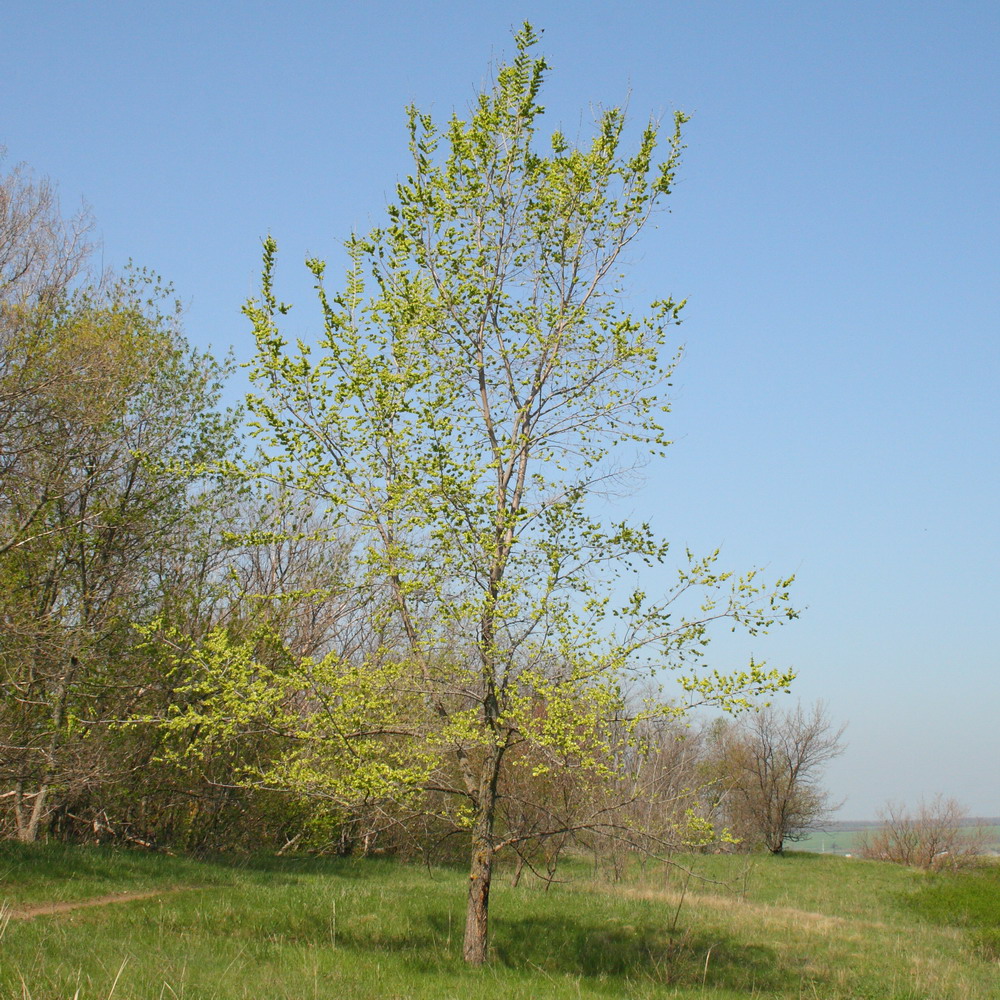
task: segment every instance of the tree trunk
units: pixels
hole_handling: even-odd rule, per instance
[[[19,840],[25,843],[35,843],[37,839],[39,826],[43,813],[47,797],[49,785],[46,783],[41,785],[35,795],[31,814],[26,826],[20,831]]]
[[[473,836],[466,924],[463,949],[463,958],[469,965],[480,966],[486,961],[488,946],[488,909],[494,851],[491,828],[487,836]],[[492,817],[488,826],[492,828]]]
[[[515,888],[518,886],[525,863],[523,856],[519,854],[516,863],[514,872],[511,879],[511,887]]]
[[[52,701],[51,733],[45,752],[45,771],[38,781],[37,790],[32,794],[24,794],[24,780],[19,780],[16,787],[15,806],[15,818],[18,842],[33,843],[37,841],[39,829],[44,815],[51,784],[58,774],[57,759],[69,688],[79,662],[75,656],[70,656],[68,663],[59,679]],[[25,798],[33,798],[30,814],[26,816]]]
[[[470,965],[479,966],[486,962],[488,951],[488,912],[493,863],[495,854],[494,827],[497,797],[497,787],[502,750],[496,746],[484,761],[471,841],[471,858],[466,923],[462,958]]]
[[[23,781],[20,780],[15,784],[13,809],[14,813],[16,833],[16,839],[21,842],[26,842],[26,834],[27,826],[24,801]]]

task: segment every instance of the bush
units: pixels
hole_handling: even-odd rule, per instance
[[[986,831],[978,827],[970,828],[966,810],[953,798],[946,799],[939,794],[929,804],[922,800],[916,812],[912,814],[905,806],[889,802],[879,815],[882,826],[872,833],[864,833],[859,844],[859,852],[862,857],[927,869],[955,868],[964,866],[981,855],[987,840]]]

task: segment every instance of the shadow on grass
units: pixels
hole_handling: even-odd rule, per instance
[[[653,923],[626,924],[556,915],[498,919],[491,922],[491,965],[524,972],[540,971],[548,975],[622,981],[623,990],[629,982],[643,981],[674,986],[709,986],[751,993],[761,990],[780,992],[799,988],[800,974],[784,965],[773,948],[744,944],[726,933],[690,932],[680,929],[674,933]],[[413,970],[427,971],[459,963],[463,927],[436,914],[428,917],[421,926],[394,933],[380,933],[376,927],[354,927],[337,936],[338,945],[360,953],[384,952],[405,953]]]
[[[0,841],[0,881],[11,887],[20,884],[39,886],[64,882],[121,885],[171,884],[177,882],[218,885],[249,881],[274,886],[291,884],[297,875],[314,874],[352,880],[368,880],[395,869],[392,863],[384,860],[366,861],[338,858],[307,856],[190,855],[166,853],[113,846],[74,845],[45,843],[27,844]]]
[[[84,878],[112,881],[133,878],[169,880],[181,874],[186,875],[200,867],[197,862],[187,858],[169,857],[151,852],[104,847],[55,844],[23,844],[9,841],[0,843],[0,875],[6,883],[70,880]]]
[[[783,970],[776,952],[767,947],[744,944],[724,933],[690,932],[680,929],[674,932],[651,923],[619,924],[561,918],[534,917],[507,921],[495,927],[492,949],[495,961],[517,968],[531,966],[550,973],[630,979],[640,978],[676,985],[699,985],[703,982],[732,989],[781,989],[799,981],[789,970]]]

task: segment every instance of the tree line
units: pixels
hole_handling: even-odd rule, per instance
[[[614,870],[631,851],[664,858],[681,849],[760,844],[775,853],[826,811],[820,769],[843,745],[822,708],[778,712],[759,703],[789,687],[793,674],[755,662],[731,672],[706,667],[707,644],[717,626],[757,635],[795,616],[788,579],[721,569],[718,554],[676,553],[645,524],[619,520],[606,496],[629,485],[634,468],[669,445],[663,423],[683,301],[665,297],[637,316],[624,306],[620,283],[630,247],[672,192],[683,146],[680,113],[665,138],[651,121],[628,147],[625,115],[617,108],[599,114],[589,143],[575,144],[557,130],[541,141],[539,93],[547,70],[528,24],[515,35],[516,52],[468,111],[441,124],[414,108],[407,114],[412,173],[399,183],[382,227],[347,241],[347,275],[329,289],[325,261],[307,260],[318,291],[315,341],[289,342],[276,289],[277,242],[265,239],[260,293],[243,307],[257,344],[245,411],[225,411],[218,403],[230,367],[187,344],[170,289],[141,268],[114,275],[93,272],[88,216],[63,217],[50,185],[17,168],[0,180],[0,803],[0,831],[12,838],[96,839],[191,850],[308,848],[465,856],[470,872],[464,955],[473,964],[486,959],[489,891],[498,856],[550,879],[562,850],[587,849]],[[723,712],[711,726],[689,724],[697,705]],[[671,670],[681,684],[674,696],[660,685]],[[646,593],[651,566],[663,585]]]

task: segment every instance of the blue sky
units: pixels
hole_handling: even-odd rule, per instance
[[[5,13],[0,139],[9,155],[57,181],[66,211],[86,198],[98,220],[105,263],[118,267],[131,257],[173,281],[187,306],[186,331],[193,343],[248,356],[248,332],[239,307],[256,286],[260,238],[270,230],[281,244],[281,276],[304,335],[312,327],[300,262],[307,252],[336,260],[343,237],[377,222],[406,161],[403,107],[411,102],[442,117],[465,107],[525,17],[545,31],[542,48],[552,67],[544,97],[549,125],[585,137],[593,106],[627,103],[636,123],[680,109],[691,113],[684,164],[671,206],[632,258],[629,294],[637,304],[668,294],[689,299],[670,430],[677,443],[624,506],[678,544],[703,551],[721,544],[725,563],[797,573],[802,619],[765,640],[720,642],[719,666],[736,666],[749,654],[798,669],[797,696],[826,700],[833,718],[849,722],[849,750],[827,773],[844,817],[869,818],[884,801],[954,794],[977,814],[1000,815],[1000,649],[998,645],[1000,456],[998,299],[1000,290],[1000,76],[996,69],[1000,8],[996,3],[846,2],[523,2],[489,6],[462,2],[182,2],[154,5],[94,1],[12,5]]]

